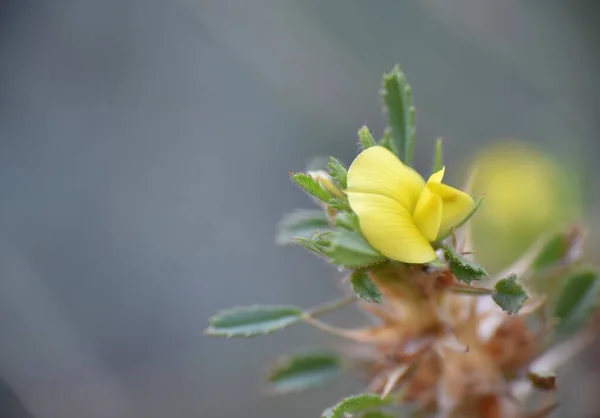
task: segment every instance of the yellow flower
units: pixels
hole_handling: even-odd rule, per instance
[[[379,145],[367,149],[358,155],[349,168],[347,179],[347,194],[350,206],[357,215],[362,233],[370,244],[388,258],[407,263],[425,263],[436,259],[435,251],[430,243],[460,221],[472,208],[474,204],[473,199],[465,193],[449,186],[441,183],[444,173],[443,169],[431,175],[427,182],[413,169],[405,165],[389,150]]]

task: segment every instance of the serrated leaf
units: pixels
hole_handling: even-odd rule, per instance
[[[495,286],[495,292],[492,296],[493,299],[502,310],[509,314],[516,314],[528,298],[527,294],[521,285],[517,281],[516,275],[509,275],[509,276],[497,282]]]
[[[234,337],[251,337],[270,333],[287,327],[299,321],[303,313],[301,310],[291,306],[269,306],[253,305],[255,306],[240,307],[222,311],[213,316],[210,320],[210,327],[206,330],[206,334],[217,336]]]
[[[350,268],[355,268],[373,265],[380,263],[386,260],[384,256],[370,246],[359,232],[340,229],[332,232],[330,236],[331,241],[329,246],[324,249],[324,253],[328,256],[333,263]]]
[[[392,140],[391,145],[392,149],[405,164],[410,165],[412,160],[415,133],[414,118],[415,109],[412,104],[412,96],[411,89],[404,74],[397,64],[390,73],[384,75],[383,80],[383,85],[382,96],[385,106]]]
[[[535,372],[531,371],[527,373],[527,377],[534,387],[538,389],[545,390],[556,390],[557,386],[556,385],[556,374],[549,372],[544,373],[540,372]]]
[[[386,399],[382,399],[379,395],[373,394],[361,394],[346,398],[336,405],[328,409],[322,414],[322,418],[345,418],[346,414],[352,414],[387,405],[390,401]]]
[[[285,215],[279,224],[278,228],[278,232],[276,236],[276,242],[279,246],[296,242],[293,238],[310,238],[318,231],[325,231],[331,229],[326,213],[322,210],[310,210],[300,209]]]
[[[354,291],[358,297],[369,302],[380,304],[381,302],[381,293],[375,283],[371,280],[366,272],[359,271],[355,271],[351,276],[350,283]]]
[[[532,270],[536,273],[541,273],[555,267],[561,267],[569,264],[579,258],[584,237],[584,232],[578,228],[572,228],[567,231],[562,231],[549,239],[541,249],[534,260],[531,265]]]
[[[560,333],[573,332],[586,323],[594,309],[598,307],[598,299],[600,291],[600,282],[597,271],[589,269],[585,269],[571,274],[565,279],[563,287],[558,297],[554,311],[554,316],[561,321],[556,328]]]
[[[341,228],[354,231],[359,231],[359,222],[358,218],[356,214],[352,212],[340,212],[336,214],[335,221],[335,225]]]
[[[443,162],[443,149],[442,138],[438,138],[435,145],[434,159],[432,172],[435,173],[442,169],[444,165]]]
[[[330,201],[331,196],[326,190],[321,187],[317,181],[313,179],[310,175],[303,173],[291,173],[290,178],[293,182],[301,188],[308,194],[326,203]]]
[[[368,127],[365,125],[358,131],[358,135],[359,141],[363,150],[376,145],[375,141]]]
[[[449,229],[451,230],[441,232],[439,238],[438,236],[437,242],[441,242],[452,234],[452,231],[457,229],[461,227],[468,222],[477,211],[481,205],[483,201],[484,197],[482,196],[476,199],[474,204],[470,212],[462,219],[456,224]]]
[[[281,359],[268,376],[268,381],[271,385],[272,391],[279,394],[294,392],[298,392],[324,383],[332,378],[339,372],[340,366],[340,358],[334,354],[330,353],[318,352],[320,353],[308,353],[295,355]]]
[[[333,157],[329,157],[329,161],[327,166],[328,168],[329,174],[332,178],[337,187],[343,190],[347,189],[347,170],[337,159]]]
[[[474,280],[479,281],[485,276],[487,276],[487,272],[484,267],[475,262],[472,261],[459,254],[450,246],[443,246],[450,271],[460,281],[469,284]]]
[[[371,411],[362,415],[362,418],[395,418],[393,415],[385,413],[381,411]]]

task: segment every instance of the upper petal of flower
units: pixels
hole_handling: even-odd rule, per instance
[[[440,232],[445,232],[462,220],[472,209],[474,205],[473,199],[467,194],[448,185],[440,183],[427,183],[427,189],[441,198],[442,202],[442,215],[440,227]]]
[[[414,210],[420,195],[425,186],[425,181],[415,170],[405,165],[389,150],[380,146],[375,146],[366,149],[358,155],[349,168],[347,178],[347,192],[370,194],[385,196],[398,202],[411,214]]]
[[[404,262],[417,264],[429,262],[437,258],[434,250],[426,238],[415,224],[411,213],[397,200],[380,194],[355,192],[349,191],[348,197],[351,208],[358,216],[361,230],[369,244],[386,256],[391,259]]]

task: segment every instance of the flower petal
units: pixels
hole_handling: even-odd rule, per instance
[[[413,169],[405,165],[389,150],[380,146],[375,146],[366,149],[357,156],[349,168],[347,178],[347,192],[381,195],[393,199],[401,204],[408,212],[412,213],[420,195],[425,186],[423,178]]]
[[[428,241],[433,241],[437,238],[442,220],[443,208],[442,200],[440,196],[432,192],[426,187],[421,194],[416,207],[413,217],[415,223],[417,227]]]
[[[447,185],[439,183],[427,183],[427,189],[441,198],[442,202],[442,215],[440,227],[440,232],[445,232],[455,225],[468,214],[473,207],[474,203],[473,199],[467,194],[459,190]]]
[[[417,227],[409,211],[398,201],[389,197],[377,194],[353,192],[349,192],[348,197],[351,208],[358,216],[361,230],[369,244],[386,256],[391,259],[408,263],[424,263],[429,262],[436,258],[433,248]]]
[[[429,178],[427,182],[428,184],[431,183],[441,183],[443,179],[445,172],[445,167],[441,167],[443,168],[441,169],[435,173],[432,174]]]

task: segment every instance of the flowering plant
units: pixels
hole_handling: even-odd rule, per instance
[[[475,214],[483,198],[472,199],[468,183],[462,191],[442,183],[444,172],[441,139],[436,144],[432,174],[427,181],[411,167],[415,139],[414,112],[409,84],[397,66],[384,76],[382,93],[389,124],[381,140],[376,141],[365,126],[357,134],[362,150],[347,169],[332,156],[324,170],[292,173],[290,178],[320,206],[320,210],[300,210],[287,215],[281,223],[277,241],[283,244],[296,243],[346,272],[349,296],[317,308],[305,310],[290,306],[249,306],[223,311],[211,318],[207,334],[230,337],[250,337],[280,330],[302,321],[351,342],[341,354],[321,352],[290,356],[276,363],[268,379],[274,393],[288,393],[316,386],[338,373],[345,362],[367,379],[366,392],[343,400],[322,412],[325,418],[361,417],[366,418],[390,418],[395,404],[411,405],[416,416],[463,417],[544,417],[557,405],[551,395],[533,407],[527,398],[536,390],[552,394],[556,387],[555,369],[586,346],[595,335],[598,321],[591,321],[600,289],[597,271],[580,263],[584,230],[574,227],[541,238],[524,256],[493,278],[474,259],[468,220]],[[318,319],[324,314],[353,303],[376,320],[371,326],[351,329],[337,328]],[[527,290],[527,282],[553,277],[562,284],[554,294],[539,294]]]

